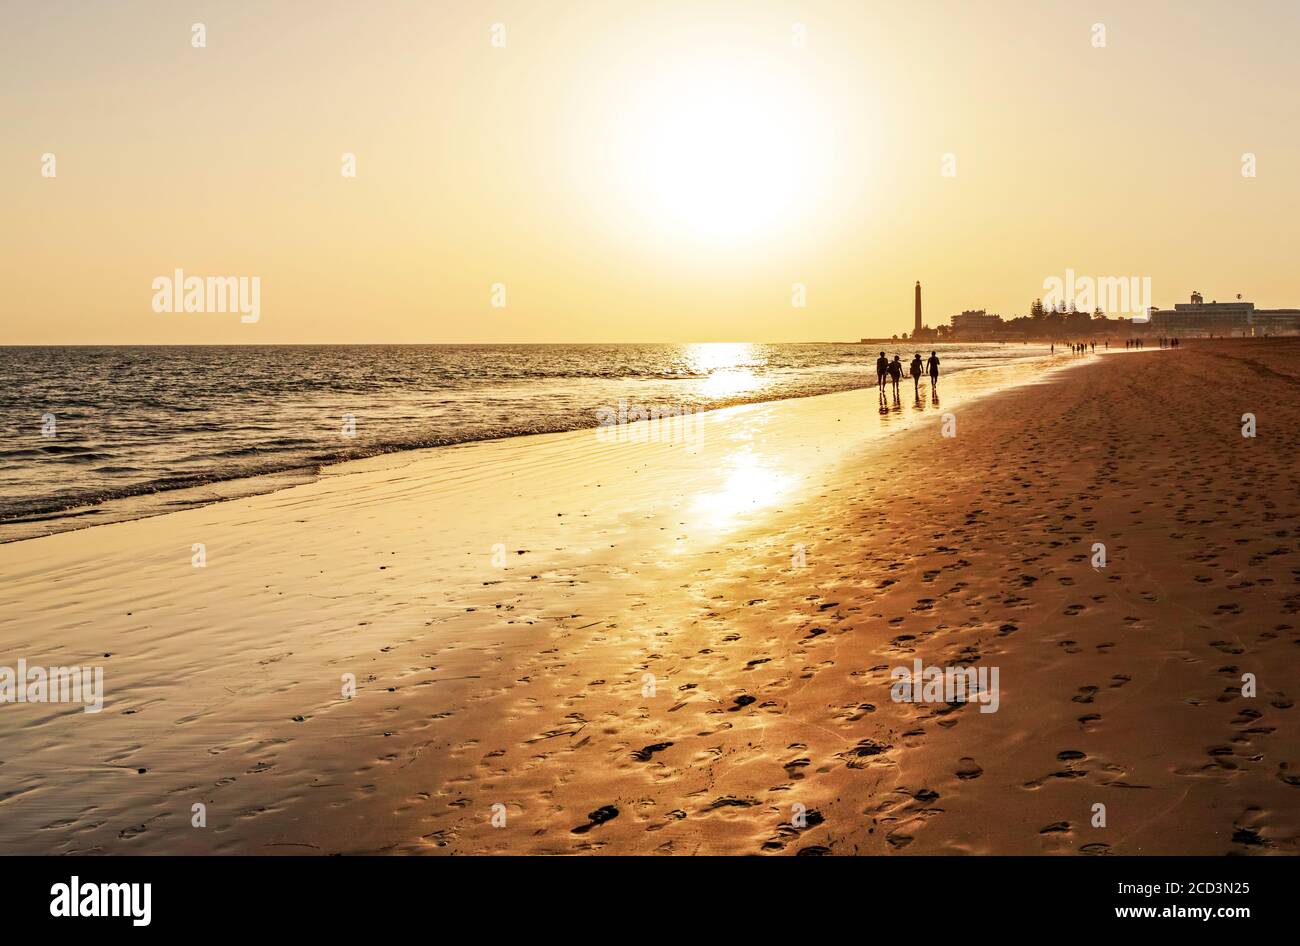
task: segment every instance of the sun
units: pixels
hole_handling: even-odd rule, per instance
[[[775,235],[819,202],[831,148],[819,104],[797,75],[762,62],[715,58],[679,62],[644,77],[620,116],[624,195],[642,218],[672,234],[713,241],[739,241]]]

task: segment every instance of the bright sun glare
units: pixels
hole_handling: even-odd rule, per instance
[[[727,397],[753,390],[761,386],[763,382],[752,368],[763,360],[755,346],[749,343],[698,343],[689,346],[686,353],[687,359],[693,371],[707,375],[698,388],[700,392],[710,397]]]
[[[830,146],[817,103],[797,78],[736,60],[677,66],[652,76],[624,110],[623,165],[628,173],[624,182],[643,213],[676,234],[687,233],[713,241],[771,236],[816,200]]]

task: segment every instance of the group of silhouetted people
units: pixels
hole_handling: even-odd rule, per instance
[[[1085,342],[1068,342],[1069,349],[1075,354],[1085,354],[1090,350],[1095,353],[1096,347],[1096,340]],[[1161,348],[1168,348],[1179,347],[1180,338],[1160,336],[1158,341]],[[1144,347],[1143,337],[1135,337],[1125,340],[1125,349],[1140,349]],[[1107,338],[1103,343],[1105,348],[1109,349],[1109,342]],[[1051,343],[1051,352],[1055,354],[1055,343]]]
[[[1090,350],[1095,353],[1096,345],[1095,340],[1085,342],[1072,342],[1067,344],[1073,354],[1086,354]],[[1051,343],[1051,353],[1055,354],[1055,343]],[[1108,349],[1108,341],[1103,343]]]
[[[904,373],[904,368],[900,356],[896,354],[891,362],[884,351],[880,351],[877,363],[878,383],[880,391],[884,392],[887,377],[892,384],[895,396],[897,396],[900,383]],[[919,380],[928,371],[932,387],[937,385],[940,361],[933,349],[930,357],[923,364],[921,354],[916,352],[908,370],[913,379],[917,396],[919,397]]]

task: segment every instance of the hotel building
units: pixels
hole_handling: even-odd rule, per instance
[[[1182,334],[1244,335],[1251,336],[1300,332],[1300,309],[1257,309],[1253,303],[1239,300],[1225,303],[1214,301],[1206,304],[1199,292],[1193,292],[1189,303],[1176,304],[1172,309],[1153,309],[1150,314],[1151,329],[1159,333]]]

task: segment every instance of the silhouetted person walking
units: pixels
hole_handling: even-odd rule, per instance
[[[900,356],[896,354],[893,361],[888,364],[888,371],[893,387],[893,392],[896,399],[898,397],[901,378],[903,374],[903,367],[901,361]]]
[[[919,380],[923,373],[923,367],[920,353],[916,353],[913,360],[910,365],[910,374],[914,381],[914,391],[919,399]]]
[[[888,371],[889,363],[885,352],[881,350],[877,361],[878,385],[881,391],[884,392],[886,376]]]

